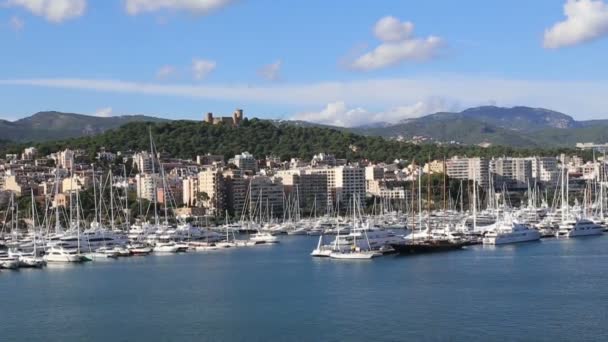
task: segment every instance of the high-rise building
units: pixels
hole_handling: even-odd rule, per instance
[[[468,180],[476,180],[477,184],[483,187],[488,186],[489,176],[489,161],[484,158],[468,158],[454,157],[447,160],[445,164],[447,174],[450,178]]]
[[[142,151],[133,155],[133,166],[136,167],[140,174],[151,174],[153,171],[153,163],[152,165],[154,159],[151,153],[146,151]],[[156,167],[153,172],[157,173],[160,171]]]
[[[314,168],[305,170],[309,173],[314,174],[321,174],[326,175],[328,195],[328,204],[335,204],[338,202],[343,203],[339,206],[344,209],[352,199],[354,195],[357,199],[361,206],[365,206],[366,187],[365,176],[365,169],[357,166],[338,166],[340,167],[326,168]]]
[[[256,172],[258,168],[257,163],[257,161],[253,155],[252,155],[248,152],[244,152],[239,155],[235,155],[234,159],[232,160],[234,164],[235,165],[241,170],[245,171],[249,171]]]
[[[162,183],[158,176],[155,175],[137,174],[136,179],[137,198],[142,198],[150,201],[154,201],[157,195],[156,190],[158,187],[162,187]]]
[[[73,166],[75,154],[74,152],[68,149],[65,150],[57,153],[53,155],[53,157],[55,161],[57,167],[70,170],[74,167]]]
[[[260,175],[256,175],[248,178],[249,184],[249,198],[248,205],[249,213],[256,213],[264,218],[271,216],[274,217],[281,216],[283,212],[284,195],[283,186],[280,179],[277,178],[273,179],[267,176]]]
[[[224,170],[223,173],[224,181],[226,192],[226,206],[228,211],[234,215],[239,216],[243,214],[243,210],[245,206],[245,201],[248,190],[248,183],[244,177],[244,171],[237,169],[235,170]]]
[[[299,199],[300,208],[312,211],[313,207],[317,210],[324,211],[327,207],[328,186],[327,179],[327,174],[317,173],[306,173],[306,169],[290,169],[288,170],[280,170],[276,172],[275,177],[280,178],[283,185],[286,196]]]
[[[558,165],[558,159],[551,157],[534,157],[530,158],[532,166],[532,178],[538,183],[542,183],[549,186],[555,185],[559,182],[560,172]]]
[[[508,158],[503,158],[493,159],[490,163],[490,169],[493,179],[493,184],[496,189],[500,189],[504,188],[511,189],[522,189],[527,188],[532,179],[532,160],[525,158]]]
[[[202,199],[204,207],[215,213],[222,213],[226,208],[226,195],[224,179],[221,169],[207,169],[198,173],[198,188],[199,196],[204,196]]]
[[[182,180],[183,184],[182,189],[183,187],[183,199],[182,199],[184,206],[189,207],[193,207],[199,205],[198,200],[199,187],[198,180],[198,176],[196,177],[189,176]]]

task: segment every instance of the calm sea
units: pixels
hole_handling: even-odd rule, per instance
[[[9,341],[388,341],[608,341],[608,236],[564,240],[549,239],[539,242],[493,248],[477,246],[461,251],[432,255],[400,257],[390,256],[368,261],[342,261],[310,258],[308,254],[316,243],[316,238],[284,237],[279,245],[177,255],[137,257],[78,265],[55,266],[42,270],[0,271],[0,340]]]

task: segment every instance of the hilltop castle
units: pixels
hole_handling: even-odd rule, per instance
[[[244,117],[243,110],[241,109],[237,109],[233,112],[232,117],[215,117],[214,118],[213,113],[210,112],[206,114],[205,123],[215,124],[213,125],[222,123],[234,126],[239,126],[241,122],[242,122]]]

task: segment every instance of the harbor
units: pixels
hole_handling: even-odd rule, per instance
[[[606,305],[596,305],[608,300],[608,236],[598,236],[573,239],[546,239],[539,242],[499,246],[477,245],[453,252],[410,256],[391,255],[369,261],[341,261],[307,256],[317,243],[317,237],[299,236],[280,236],[280,244],[200,253],[185,253],[126,258],[103,262],[53,264],[41,270],[0,271],[0,288],[4,312],[0,321],[0,329],[7,340],[86,340],[93,341],[124,340],[125,335],[142,340],[274,340],[288,341],[311,340],[373,340],[378,341],[413,340],[493,340],[497,335],[506,340],[563,341],[599,341],[608,337],[605,320],[608,314]]]

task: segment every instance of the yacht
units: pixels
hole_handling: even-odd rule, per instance
[[[378,251],[379,250],[384,249],[394,243],[398,243],[402,241],[402,237],[395,234],[391,231],[374,228],[354,228],[346,235],[339,235],[328,245],[338,250],[343,250],[347,249],[355,243],[356,243],[356,247]]]
[[[356,260],[365,260],[374,258],[382,255],[382,253],[374,251],[368,250],[363,250],[359,248],[355,248],[354,250],[345,252],[339,251],[334,251],[329,254],[329,257],[333,259]]]
[[[11,269],[18,269],[19,267],[19,259],[16,257],[8,255],[10,254],[5,250],[0,250],[0,268]]]
[[[8,255],[9,257],[17,259],[20,267],[33,268],[40,268],[46,265],[44,259],[39,256],[34,252],[26,252],[19,250],[9,250]]]
[[[507,223],[497,226],[495,230],[486,233],[482,241],[484,245],[496,245],[507,244],[540,240],[541,235],[538,230],[529,228],[527,225],[512,222],[511,223]]]
[[[584,236],[599,235],[603,234],[603,227],[587,219],[569,219],[571,220],[566,220],[561,224],[559,225],[559,229],[556,234],[556,237],[575,237]]]
[[[269,244],[274,243],[278,243],[279,241],[277,237],[270,234],[271,233],[257,232],[259,233],[255,233],[250,236],[250,241],[254,241],[253,242],[262,244],[263,243]]]
[[[158,242],[154,247],[154,249],[153,249],[155,253],[176,253],[179,251],[180,247],[174,242]]]
[[[129,245],[128,244],[127,248],[131,255],[138,256],[147,255],[153,252],[153,248],[146,244],[142,243],[133,243]]]
[[[46,255],[44,256],[44,260],[49,263],[52,262],[78,263],[86,261],[87,259],[86,257],[79,253],[77,249],[68,249],[61,247],[53,247],[48,250]]]
[[[70,249],[73,248],[83,248],[95,250],[101,247],[125,246],[127,242],[127,236],[121,232],[104,229],[89,229],[79,234],[77,233],[67,234],[50,243],[53,246],[59,246]]]
[[[311,256],[316,257],[330,257],[331,254],[334,249],[333,246],[329,245],[323,245],[323,237],[322,234],[319,238],[317,246],[311,253]]]

